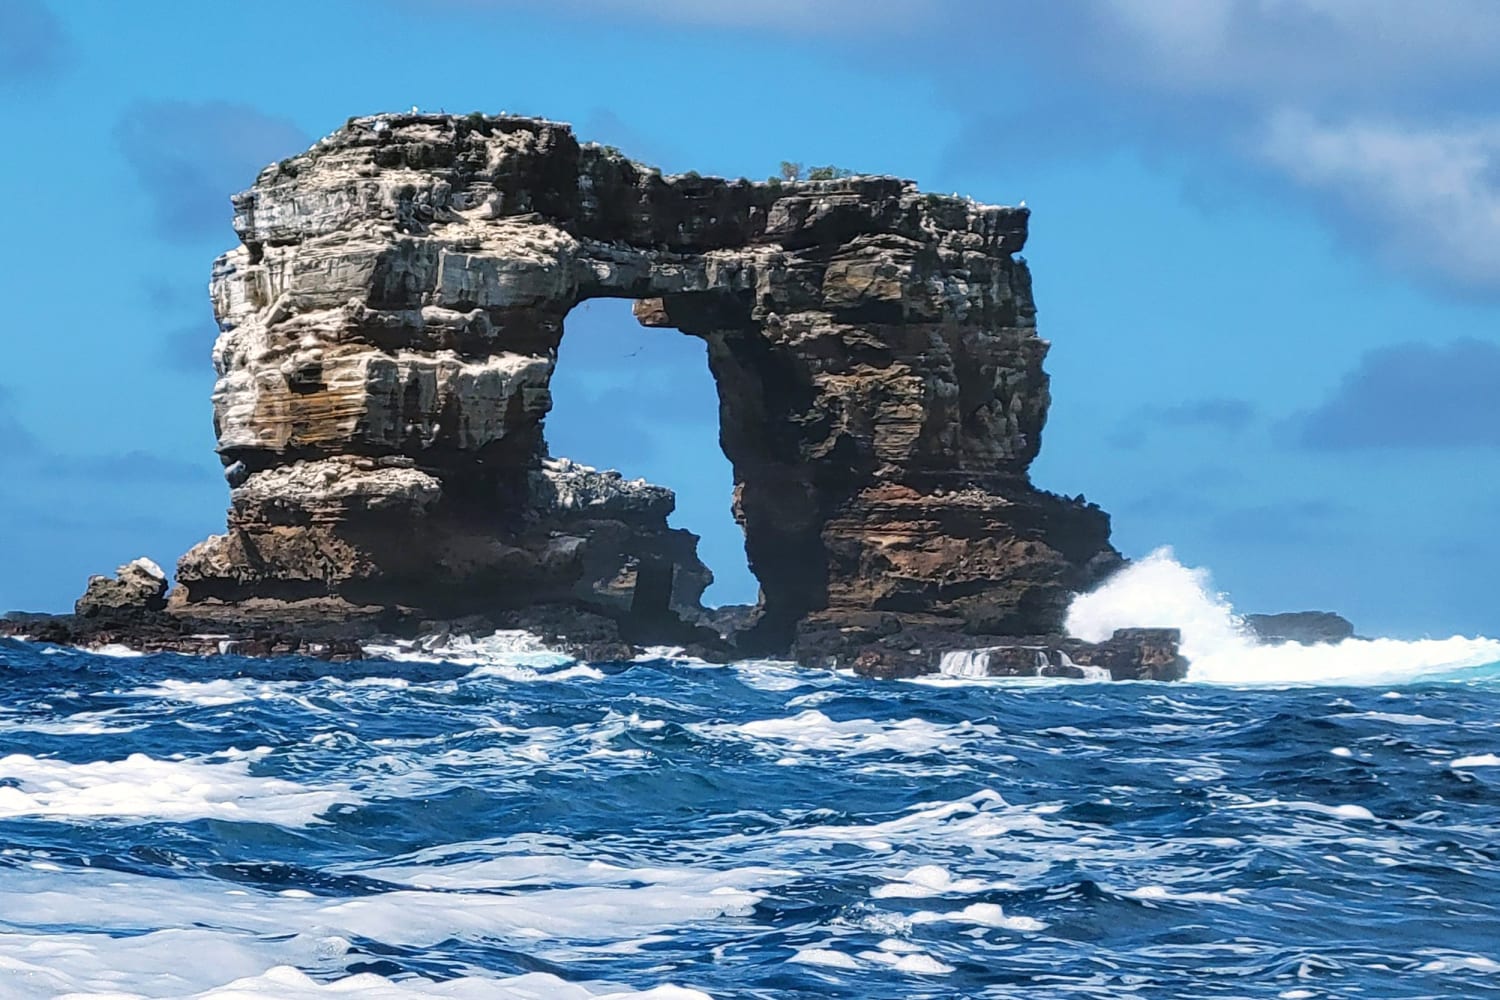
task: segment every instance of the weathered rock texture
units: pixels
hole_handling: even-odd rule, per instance
[[[1039,448],[1049,397],[1027,266],[1015,256],[1026,240],[1028,211],[921,193],[912,183],[882,176],[783,184],[662,175],[607,148],[579,143],[567,125],[520,117],[392,115],[361,118],[265,173],[233,203],[241,245],[215,263],[211,292],[220,327],[214,407],[220,454],[235,478],[228,528],[181,559],[173,610],[199,616],[252,598],[402,608],[445,617],[543,602],[573,602],[622,614],[645,632],[671,608],[691,609],[708,578],[687,535],[666,529],[671,494],[644,485],[606,484],[546,459],[542,424],[551,404],[548,385],[568,310],[589,297],[633,298],[640,321],[702,338],[720,396],[721,443],[735,470],[734,508],[762,594],[761,615],[741,647],[784,651],[800,636],[814,659],[820,635],[859,640],[873,611],[886,623],[996,635],[1058,632],[1068,598],[1119,564],[1102,510],[1034,489],[1026,473]]]
[[[1292,642],[1303,644],[1336,643],[1355,636],[1354,625],[1340,615],[1332,612],[1306,611],[1271,614],[1250,614],[1245,617],[1245,623],[1253,634],[1262,641],[1275,643]]]
[[[75,615],[81,618],[130,618],[163,610],[167,604],[168,581],[165,573],[157,564],[146,558],[139,558],[118,567],[114,577],[94,576],[89,579],[85,592],[75,603]]]

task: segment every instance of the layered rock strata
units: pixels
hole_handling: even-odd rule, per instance
[[[85,619],[127,620],[164,610],[167,604],[168,580],[165,572],[155,562],[143,557],[120,566],[113,577],[98,575],[89,578],[85,592],[75,603],[75,616]]]
[[[594,296],[634,298],[640,321],[702,338],[721,401],[722,444],[735,470],[735,510],[762,593],[761,615],[745,646],[784,652],[802,629],[837,627],[872,609],[979,633],[1056,632],[1069,596],[1118,564],[1101,510],[1035,490],[1028,481],[1049,399],[1023,247],[1028,212],[921,193],[912,183],[878,176],[777,185],[660,174],[599,145],[580,144],[566,125],[526,118],[391,115],[356,119],[306,152],[269,169],[234,203],[241,246],[216,262],[211,291],[220,326],[214,406],[220,454],[238,477],[228,531],[183,557],[173,608],[186,613],[256,598],[412,606],[443,616],[543,600],[578,600],[617,610],[651,589],[642,616],[691,605],[703,572],[687,548],[653,528],[649,545],[618,535],[609,545],[638,551],[618,569],[580,549],[607,532],[575,514],[537,516],[549,382],[568,310]]]
[[[688,534],[667,528],[671,493],[550,461],[543,434],[551,378],[568,311],[591,297],[631,298],[640,322],[701,338],[720,399],[721,444],[735,471],[734,510],[762,599],[733,640],[739,653],[796,653],[807,662],[849,663],[897,633],[983,637],[1059,633],[1068,599],[1120,565],[1101,509],[1033,488],[1027,471],[1039,448],[1050,396],[1026,263],[1027,211],[920,192],[913,183],[885,176],[776,184],[663,174],[605,147],[579,142],[567,125],[532,118],[411,114],[357,118],[304,153],[268,168],[233,204],[241,245],[216,261],[210,289],[219,326],[213,403],[219,450],[232,486],[228,528],[182,557],[169,611],[187,620],[237,622],[260,615],[311,620],[400,615],[405,621],[507,613],[542,605],[607,616],[635,641],[671,641],[710,578]]]

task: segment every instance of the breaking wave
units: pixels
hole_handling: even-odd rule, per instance
[[[1469,676],[1473,671],[1500,666],[1500,640],[1482,637],[1410,640],[1350,638],[1340,642],[1311,645],[1261,642],[1250,632],[1225,595],[1215,590],[1207,569],[1184,567],[1166,546],[1125,568],[1094,591],[1078,596],[1071,605],[1065,626],[1071,635],[1091,642],[1106,639],[1119,627],[1173,627],[1182,629],[1182,653],[1192,662],[1188,680],[1211,683],[1255,685],[1288,684],[1394,685],[1425,679]]]
[[[25,1000],[316,1000],[355,996],[396,1000],[728,1000],[741,997],[1178,997],[1480,996],[1494,991],[1500,964],[1494,834],[1500,815],[1500,676],[1370,687],[1037,683],[889,683],[767,660],[711,665],[665,649],[625,662],[579,663],[517,633],[393,644],[382,658],[350,663],[161,655],[122,657],[14,641],[0,645],[0,997]],[[1082,603],[1097,630],[1138,621],[1170,584],[1178,586],[1191,651],[1212,669],[1242,670],[1259,655],[1203,580],[1159,556],[1115,584],[1118,608]]]

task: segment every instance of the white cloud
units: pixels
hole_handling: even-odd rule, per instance
[[[1405,0],[1093,0],[1092,49],[1105,55],[1105,68],[1155,89],[1189,91],[1250,103],[1294,97],[1314,108],[1329,100],[1389,99],[1451,90],[1466,82],[1494,76],[1500,43],[1500,4],[1490,0],[1450,0],[1422,5]]]
[[[1344,211],[1359,217],[1386,257],[1434,269],[1462,285],[1495,290],[1500,284],[1500,176],[1500,119],[1450,126],[1354,120],[1330,124],[1301,111],[1282,111],[1271,116],[1257,148],[1265,161],[1294,182],[1339,202]]]

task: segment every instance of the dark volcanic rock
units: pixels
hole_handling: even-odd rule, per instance
[[[114,577],[94,576],[89,579],[85,593],[75,602],[75,614],[82,618],[133,619],[143,614],[162,611],[167,605],[168,582],[164,571],[149,559],[139,558],[118,568]]]
[[[882,611],[899,617],[945,615],[972,632],[1025,633],[1057,630],[1069,596],[1118,564],[1102,510],[1033,489],[1026,472],[1039,447],[1049,394],[1023,247],[1028,212],[921,193],[909,182],[880,176],[776,185],[661,174],[600,147],[579,143],[567,126],[535,119],[393,115],[360,119],[265,173],[234,204],[242,245],[216,263],[212,293],[221,328],[214,399],[220,454],[236,471],[228,529],[183,557],[173,612],[211,615],[250,598],[407,608],[434,618],[562,602],[624,618],[628,632],[669,636],[676,614],[694,614],[707,576],[688,534],[669,531],[651,491],[600,506],[538,503],[547,491],[543,419],[552,402],[547,388],[568,310],[592,296],[632,297],[640,321],[702,338],[721,399],[722,444],[736,471],[735,509],[763,595],[760,612],[742,648],[784,653],[804,619]]]
[[[1294,642],[1304,644],[1335,643],[1354,636],[1354,627],[1348,620],[1333,612],[1306,611],[1274,614],[1253,614],[1245,616],[1245,623],[1258,639],[1269,642]]]
[[[661,173],[575,137],[567,125],[529,118],[409,114],[360,118],[263,174],[233,202],[241,245],[216,261],[210,293],[222,333],[215,346],[215,432],[232,491],[227,529],[182,556],[168,612],[184,623],[350,635],[468,617],[524,619],[531,608],[572,608],[571,628],[593,636],[607,619],[623,642],[724,645],[711,628],[693,628],[710,574],[696,557],[696,537],[667,526],[671,492],[548,458],[542,425],[552,403],[548,387],[569,310],[591,297],[633,298],[639,321],[702,339],[720,400],[721,444],[735,471],[734,510],[763,596],[734,638],[740,653],[796,654],[806,662],[865,662],[871,620],[882,657],[917,635],[928,652],[1060,631],[1068,600],[1121,564],[1099,507],[1038,490],[1029,481],[1050,399],[1028,268],[1016,255],[1026,241],[1029,212],[924,192],[891,176],[767,184]]]
[[[882,678],[906,678],[940,673],[976,677],[1093,677],[1117,680],[1179,680],[1186,676],[1188,662],[1179,654],[1180,634],[1176,629],[1119,629],[1105,642],[1091,643],[1061,635],[1022,636],[966,633],[953,622],[930,618],[924,622],[873,613],[860,620],[823,618],[807,621],[800,627],[794,652],[801,662],[831,666],[850,665],[859,675]]]

